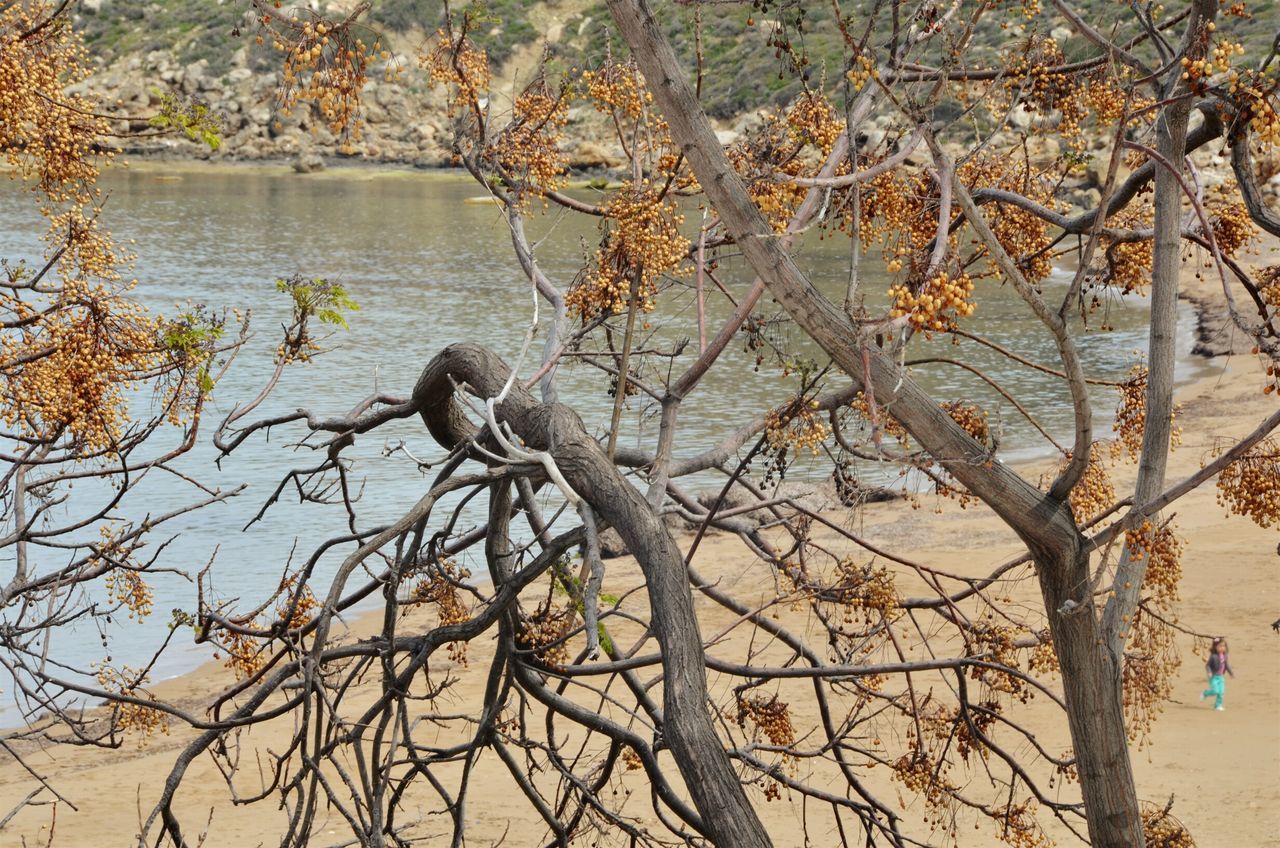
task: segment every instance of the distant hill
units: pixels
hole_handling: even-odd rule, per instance
[[[701,50],[707,68],[734,68],[734,74],[710,73],[704,81],[703,99],[711,115],[724,119],[758,107],[786,102],[801,88],[790,63],[801,56],[812,84],[836,85],[844,71],[845,46],[829,3],[810,0],[777,0],[755,4],[770,9],[761,13],[750,3],[704,3],[700,8],[702,19]],[[221,75],[238,63],[270,70],[277,57],[253,44],[253,19],[245,0],[83,0],[76,17],[91,50],[106,66],[128,56],[159,50],[170,51],[181,66],[204,60],[213,75]],[[515,55],[538,58],[545,46],[555,62],[566,67],[594,63],[610,48],[617,54],[625,51],[611,34],[610,18],[603,0],[546,0],[533,4],[520,0],[460,0],[453,9],[479,13],[472,35],[488,50],[496,68]],[[441,24],[443,12],[440,0],[374,0],[368,19],[372,33],[383,34],[388,45],[407,52]],[[1247,58],[1255,60],[1266,53],[1280,17],[1276,0],[1254,0],[1248,5],[1252,18],[1223,17],[1219,29],[1244,42]],[[1006,0],[997,0],[1003,8],[987,13],[975,40],[975,55],[989,55],[1026,37],[1008,23],[1020,20],[1019,6]],[[695,56],[694,5],[658,1],[658,8],[674,46],[690,64]],[[1077,0],[1081,14],[1101,27],[1119,12],[1130,15],[1126,5],[1116,0]],[[1093,52],[1081,38],[1073,36],[1059,42],[1070,60]],[[860,40],[861,5],[844,3],[849,32]],[[351,5],[351,0],[329,0],[331,15]],[[773,42],[779,34],[789,40],[794,53],[778,49]],[[1054,29],[1064,23],[1042,14],[1036,23]]]

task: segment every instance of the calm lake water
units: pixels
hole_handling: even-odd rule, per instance
[[[492,206],[462,202],[481,193],[466,176],[355,172],[300,176],[275,169],[163,172],[150,168],[112,173],[101,182],[109,197],[104,216],[118,240],[136,239],[138,295],[159,311],[174,315],[175,305],[194,301],[251,311],[255,335],[217,391],[199,448],[180,465],[207,485],[229,489],[248,482],[247,493],[167,526],[181,537],[162,554],[161,564],[193,575],[212,559],[219,597],[242,598],[246,609],[273,590],[292,555],[294,565],[306,559],[316,542],[340,532],[345,524],[342,511],[300,507],[288,496],[247,531],[241,531],[288,470],[317,463],[314,452],[292,448],[303,430],[288,426],[255,438],[215,468],[209,431],[228,410],[256,394],[267,375],[288,306],[274,280],[296,274],[340,280],[361,308],[329,343],[336,349],[309,365],[291,367],[272,399],[254,414],[260,418],[306,406],[323,415],[341,415],[375,389],[408,395],[423,365],[446,344],[480,340],[513,362],[532,311],[527,284],[513,256],[506,227]],[[796,385],[769,366],[753,372],[754,357],[737,341],[682,409],[681,453],[694,453],[719,441],[741,418],[787,398]],[[403,442],[416,458],[433,459],[443,455],[415,418],[370,434],[351,453],[354,476],[365,481],[361,520],[366,527],[396,517],[424,493],[427,480],[402,453],[384,456],[384,449]],[[964,357],[1002,381],[1025,406],[1037,411],[1060,439],[1070,439],[1070,401],[1062,384],[969,342],[961,350],[936,342],[914,347],[910,356]],[[965,325],[1044,364],[1057,365],[1052,340],[1022,304],[996,283],[978,283],[978,311]],[[1004,459],[1027,458],[1046,449],[1010,406],[971,375],[949,366],[931,366],[916,375],[940,399],[979,397],[1004,425]],[[1110,378],[1125,373],[1145,344],[1145,305],[1139,300],[1111,309],[1113,332],[1084,334],[1080,346],[1091,376]],[[155,579],[155,615],[143,625],[117,623],[110,635],[113,661],[138,664],[163,637],[172,608],[194,609],[195,587],[180,576]],[[592,225],[548,215],[530,222],[540,262],[553,280],[566,288],[594,234]],[[38,222],[28,196],[14,183],[0,182],[0,257],[39,260]],[[577,407],[590,429],[606,431],[612,402],[600,373],[583,367],[560,369],[561,398]],[[119,517],[135,520],[199,499],[199,492],[175,478],[151,475],[126,502]],[[809,240],[801,261],[829,294],[838,297],[845,286],[848,244],[839,239]],[[665,296],[651,321],[657,345],[696,335],[691,296],[685,289]],[[627,415],[624,443],[652,445],[657,427],[646,405],[634,398]],[[209,656],[206,649],[183,643],[157,668],[157,677],[181,673]],[[78,662],[101,656],[98,640],[70,634],[60,649]],[[1197,367],[1190,355],[1192,317],[1187,309],[1182,319],[1182,380],[1193,378]],[[736,295],[745,292],[750,273],[730,260],[722,278]],[[1104,416],[1114,411],[1115,393],[1101,388],[1096,405]],[[319,586],[348,550],[344,549],[322,562]],[[1067,283],[1063,273],[1046,284],[1051,301]],[[867,289],[882,294],[887,281],[871,280]],[[728,307],[714,299],[712,315],[728,315]],[[766,300],[760,312],[777,311]],[[0,560],[0,575],[13,566]]]

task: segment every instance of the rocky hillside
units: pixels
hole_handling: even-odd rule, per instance
[[[349,144],[337,138],[305,107],[284,115],[274,97],[279,81],[280,57],[254,43],[254,18],[241,0],[193,3],[182,0],[84,0],[76,22],[101,70],[80,87],[100,96],[108,112],[124,116],[122,126],[138,135],[122,140],[121,147],[134,154],[238,160],[342,157],[359,161],[405,163],[430,167],[448,163],[439,98],[430,92],[407,47],[408,29],[387,38],[390,43],[406,48],[392,60],[405,69],[395,82],[384,82],[386,64],[373,69],[363,100],[364,118],[368,125],[363,139]],[[148,138],[148,121],[170,92],[204,103],[222,122],[222,145],[216,152],[179,134]],[[401,6],[413,6],[412,0],[394,0]]]
[[[372,27],[364,39],[394,51],[392,60],[371,67],[362,100],[363,131],[358,139],[337,139],[309,108],[301,107],[286,115],[275,101],[281,58],[274,51],[254,44],[255,21],[244,0],[192,3],[187,0],[82,0],[74,19],[101,70],[78,89],[98,96],[107,112],[121,117],[119,128],[136,134],[120,143],[129,154],[222,160],[305,159],[308,164],[329,159],[433,167],[452,164],[442,93],[429,87],[427,73],[418,67],[417,52],[442,19],[439,0],[378,0],[367,19]],[[605,43],[598,30],[608,16],[589,0],[552,0],[531,4],[515,0],[487,0],[476,36],[488,51],[506,95],[531,73],[546,51],[558,64],[581,63],[593,43]],[[222,145],[216,152],[177,133],[148,138],[148,122],[170,92],[204,103],[222,122]],[[595,140],[607,135],[589,109],[574,112],[568,138],[580,139],[569,152],[571,165],[582,170],[621,164],[621,151]],[[351,0],[330,0],[324,11],[339,16]]]
[[[433,167],[451,164],[449,133],[440,92],[431,89],[414,56],[442,18],[441,0],[373,0],[367,41],[378,39],[393,52],[394,73],[387,77],[385,64],[372,68],[363,100],[364,133],[354,142],[336,138],[306,107],[285,116],[274,101],[281,57],[254,43],[255,23],[245,0],[81,0],[75,21],[102,70],[83,87],[101,95],[106,108],[121,116],[121,127],[143,132],[168,90],[198,99],[223,119],[223,146],[216,152],[179,136],[127,139],[122,143],[130,153],[223,159],[348,160]],[[805,56],[803,70],[812,83],[833,88],[842,75],[843,41],[828,3],[775,2],[769,16],[752,12],[752,4],[702,4],[701,39],[694,42],[693,4],[668,4],[662,9],[673,45],[691,61],[699,49],[707,67],[734,67],[738,73],[708,75],[702,92],[710,115],[720,120],[726,139],[741,130],[755,110],[788,102],[800,87],[795,74],[779,70],[790,59],[772,43],[783,32]],[[489,52],[504,99],[529,76],[545,54],[558,69],[590,65],[608,51],[623,52],[612,36],[603,0],[483,0],[483,12],[472,31]],[[566,137],[574,140],[569,161],[580,170],[620,164],[621,152],[590,109],[575,109]],[[1225,21],[1252,53],[1263,49],[1275,0],[1253,0],[1254,18]],[[1069,60],[1089,47],[1065,30],[1058,39]],[[311,6],[339,16],[355,0],[311,0]],[[1006,43],[1010,36],[994,23],[977,46]],[[455,0],[454,9],[479,7],[481,0]],[[1085,9],[1112,0],[1078,0]]]

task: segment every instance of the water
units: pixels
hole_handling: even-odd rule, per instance
[[[468,178],[435,174],[331,173],[302,177],[273,168],[232,171],[116,171],[101,182],[107,192],[106,219],[118,240],[135,239],[140,298],[165,313],[190,300],[251,311],[254,336],[217,390],[198,449],[182,461],[181,469],[224,491],[247,482],[245,494],[168,524],[156,539],[181,534],[161,555],[160,564],[193,575],[212,560],[216,597],[252,607],[276,587],[288,562],[303,562],[317,542],[345,530],[343,510],[299,506],[289,492],[260,521],[244,529],[288,471],[317,464],[318,454],[291,446],[304,434],[298,426],[285,426],[250,440],[217,468],[209,438],[214,422],[257,393],[267,375],[289,304],[274,286],[279,276],[321,276],[340,281],[362,308],[349,316],[350,329],[328,340],[334,350],[306,366],[292,366],[271,399],[251,417],[268,417],[306,406],[322,416],[341,415],[374,390],[408,395],[423,365],[447,343],[480,340],[513,362],[532,312],[527,285],[512,252],[507,229],[493,206],[462,202],[481,193]],[[737,340],[682,408],[679,456],[712,446],[741,420],[787,398],[796,385],[769,366],[753,372],[754,357]],[[425,492],[430,480],[402,452],[386,452],[401,443],[420,460],[443,456],[416,418],[367,434],[350,453],[353,479],[362,480],[361,527],[395,519]],[[986,348],[940,341],[913,347],[910,356],[961,357],[1000,381],[1060,439],[1070,441],[1072,406],[1062,382],[1009,362]],[[977,287],[978,312],[965,325],[1035,361],[1056,366],[1052,339],[1012,293],[986,281]],[[1010,406],[976,377],[949,365],[917,367],[914,375],[941,400],[968,397],[981,400],[1003,424],[1005,460],[1043,454],[1046,447]],[[1080,335],[1081,354],[1091,377],[1114,378],[1126,372],[1145,343],[1145,304],[1139,300],[1112,308],[1107,320],[1117,329]],[[154,581],[156,613],[143,625],[116,622],[108,634],[114,662],[138,664],[163,637],[172,608],[195,609],[195,589],[185,577],[161,574]],[[540,263],[554,281],[567,286],[594,236],[594,224],[548,215],[530,221]],[[32,200],[14,185],[0,189],[0,256],[38,260]],[[599,372],[571,365],[560,370],[562,399],[575,405],[593,433],[607,430],[612,403]],[[151,474],[118,513],[131,521],[200,499],[200,492],[173,476]],[[697,334],[688,287],[664,295],[643,346],[666,345]],[[829,295],[840,298],[846,282],[847,242],[810,239],[800,261]],[[628,406],[622,443],[651,447],[657,433],[653,410],[638,398]],[[184,637],[155,670],[158,677],[182,673],[209,655]],[[101,656],[98,639],[72,633],[54,650],[80,664]],[[1193,378],[1196,365],[1189,355],[1192,315],[1182,315],[1180,379]],[[751,279],[741,263],[728,261],[721,277],[740,296]],[[320,563],[318,586],[351,548],[342,547]],[[721,299],[711,298],[709,334],[730,310]],[[1069,275],[1062,273],[1045,285],[1049,302],[1060,297]],[[1096,405],[1103,416],[1114,410],[1114,392],[1100,388]],[[459,527],[474,526],[482,517],[466,512]],[[883,293],[885,280],[871,278],[866,289]],[[801,340],[796,345],[817,359],[821,354]],[[80,486],[77,505],[95,494]],[[759,308],[766,314],[778,308],[766,299]],[[0,576],[13,565],[0,559]]]

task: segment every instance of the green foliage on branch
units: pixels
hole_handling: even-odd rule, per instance
[[[162,130],[181,131],[189,140],[198,141],[213,151],[217,151],[222,145],[222,123],[218,116],[212,112],[206,104],[197,100],[185,100],[172,93],[155,92],[162,97],[158,112],[147,121],[150,126]]]

